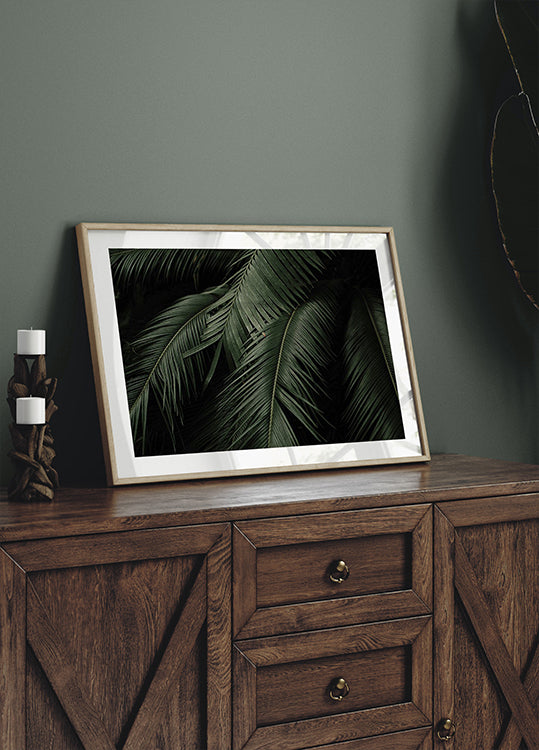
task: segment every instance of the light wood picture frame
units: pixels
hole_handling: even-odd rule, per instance
[[[110,485],[424,461],[430,458],[392,227],[351,227],[81,223],[76,230],[107,477]]]

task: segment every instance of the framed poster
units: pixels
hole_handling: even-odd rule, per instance
[[[120,484],[429,460],[429,455],[392,228],[111,224],[83,223],[76,227],[104,450],[109,484]]]

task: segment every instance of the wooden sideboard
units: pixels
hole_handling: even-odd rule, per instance
[[[518,750],[539,748],[539,467],[461,456],[435,456],[430,463],[113,488],[60,489],[53,504],[0,503],[0,747],[4,750],[334,750]]]

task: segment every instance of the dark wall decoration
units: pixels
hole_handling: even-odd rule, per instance
[[[491,151],[491,173],[498,220],[505,250],[519,284],[531,303],[539,310],[539,111],[538,107],[539,89],[539,0],[495,0],[496,17],[515,73],[514,93],[503,102],[496,116]]]

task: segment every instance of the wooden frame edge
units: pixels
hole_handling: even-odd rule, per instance
[[[413,351],[409,321],[406,309],[401,273],[397,256],[395,234],[391,226],[387,231],[388,240],[391,256],[395,280],[395,284],[403,334],[404,338],[408,369],[411,381],[413,397],[416,413],[420,442],[423,453],[422,459],[417,460],[430,461],[430,450],[429,450],[422,404],[420,396],[416,365]]]

